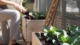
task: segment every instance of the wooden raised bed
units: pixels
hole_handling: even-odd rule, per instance
[[[35,33],[36,32],[32,32],[32,45],[43,45],[38,38]]]
[[[29,42],[27,43],[32,42],[32,32],[37,32],[42,31],[43,25],[43,24],[45,20],[30,20],[25,18],[25,15],[23,15],[22,18],[22,31],[23,37],[25,41],[25,42]]]

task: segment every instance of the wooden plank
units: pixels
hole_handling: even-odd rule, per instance
[[[37,37],[35,33],[33,31],[32,33],[32,45],[43,45]]]

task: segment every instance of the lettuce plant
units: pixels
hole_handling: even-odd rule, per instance
[[[55,28],[57,27],[52,26],[49,28],[45,28],[43,29],[44,33],[44,37],[45,35],[47,37],[47,41],[50,40],[52,40],[53,44],[56,45],[80,45],[80,28],[78,26],[74,25],[73,26],[69,25],[68,26],[67,30],[61,29]]]

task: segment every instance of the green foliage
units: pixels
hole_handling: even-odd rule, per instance
[[[73,26],[69,25],[68,24],[68,28],[67,31],[62,29],[57,29],[56,27],[52,26],[49,28],[45,28],[43,29],[44,33],[44,36],[48,37],[47,38],[47,40],[52,40],[52,42],[56,45],[59,43],[61,44],[59,45],[80,45],[80,28],[78,26],[74,25]]]
[[[42,12],[37,12],[30,10],[32,11],[28,11],[32,13],[32,14],[36,20],[41,19],[45,19],[46,18],[46,14]]]

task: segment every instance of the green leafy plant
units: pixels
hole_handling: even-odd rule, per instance
[[[68,26],[67,30],[61,29],[55,28],[57,27],[52,26],[49,28],[45,28],[43,29],[44,33],[44,37],[45,35],[47,37],[47,41],[50,40],[52,40],[53,44],[56,45],[80,45],[80,28],[78,26],[74,25],[73,26],[69,25]]]
[[[46,14],[42,12],[37,12],[30,10],[28,11],[32,14],[30,15],[33,15],[36,20],[45,19],[46,18]]]

